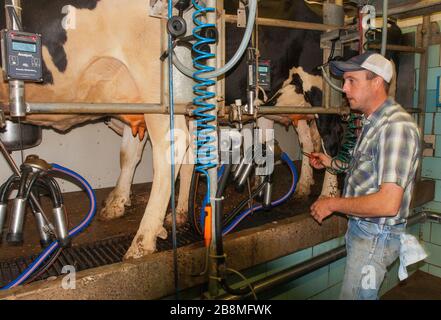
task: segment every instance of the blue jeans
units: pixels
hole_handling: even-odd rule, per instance
[[[345,237],[347,253],[346,267],[345,271],[340,299],[347,300],[374,300],[378,299],[378,292],[388,268],[399,256],[400,250],[400,235],[405,232],[406,225],[405,223],[393,226],[379,224],[363,220],[349,218],[347,233]]]

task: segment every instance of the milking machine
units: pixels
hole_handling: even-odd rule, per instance
[[[29,198],[32,192],[38,199],[42,190],[48,194],[53,204],[53,212],[55,224],[55,233],[60,246],[65,247],[70,244],[67,228],[67,219],[63,199],[60,188],[56,180],[48,174],[53,168],[47,162],[34,155],[27,157],[25,162],[20,167],[20,175],[14,174],[0,188],[0,227],[5,223],[9,195],[15,186],[18,192],[15,198],[12,202],[12,211],[10,221],[9,231],[6,239],[9,244],[18,246],[23,244],[23,229],[27,204],[29,204],[36,219],[38,230],[41,238],[40,243],[44,248],[52,242],[53,227],[47,225],[41,213],[32,199]]]
[[[10,112],[11,117],[18,120],[18,123],[4,119],[3,108],[0,115],[0,150],[14,173],[0,187],[0,243],[8,214],[8,208],[10,208],[8,231],[6,237],[6,242],[11,245],[18,246],[23,244],[24,227],[28,206],[33,213],[40,238],[40,243],[44,250],[30,266],[13,282],[1,289],[8,289],[24,283],[28,278],[41,273],[40,267],[45,263],[43,271],[50,267],[62,249],[70,245],[72,238],[86,228],[94,217],[96,210],[96,201],[93,189],[85,179],[73,171],[56,164],[50,164],[35,155],[29,155],[19,168],[9,153],[16,151],[22,151],[39,145],[42,138],[41,128],[31,125],[21,124],[21,117],[26,116],[26,107],[24,82],[42,82],[42,44],[41,35],[23,31],[21,20],[21,0],[7,0],[5,4],[7,25],[8,29],[1,31],[2,66],[4,79],[9,82]],[[69,231],[68,226],[68,220],[61,190],[56,178],[61,176],[76,180],[86,191],[90,201],[90,210],[80,225]],[[40,198],[47,195],[52,202],[53,224],[48,218],[40,203]],[[16,191],[15,197],[10,200],[12,191]],[[57,254],[52,254],[57,250]]]
[[[224,74],[236,64],[247,51],[247,63],[250,71],[247,92],[248,100],[246,106],[238,106],[244,113],[255,116],[255,104],[258,86],[266,87],[270,86],[270,61],[263,61],[259,65],[255,49],[249,46],[256,13],[257,1],[247,1],[247,7],[249,15],[244,37],[235,55],[225,66],[217,69],[215,64],[216,52],[215,46],[218,34],[216,30],[215,1],[191,1],[194,9],[193,18],[194,28],[191,36],[185,36],[186,28],[182,13],[189,8],[189,1],[178,1],[173,4],[180,14],[174,16],[169,12],[167,28],[173,41],[169,43],[168,51],[163,54],[161,58],[169,57],[180,71],[194,80],[195,84],[193,88],[195,96],[193,103],[197,108],[192,112],[195,119],[195,142],[196,164],[192,181],[192,190],[195,191],[195,176],[204,177],[206,190],[201,209],[200,223],[195,223],[195,229],[204,236],[206,247],[210,249],[213,265],[206,267],[210,274],[209,296],[214,297],[218,294],[217,283],[230,293],[242,294],[250,292],[250,288],[238,291],[231,288],[226,281],[227,276],[221,236],[228,233],[252,212],[271,208],[285,202],[294,191],[297,181],[297,173],[293,162],[277,148],[277,153],[271,144],[261,144],[255,139],[250,148],[241,151],[241,160],[235,165],[228,162],[219,166],[216,133],[217,111],[215,97],[216,78]],[[242,202],[224,221],[223,210],[224,193],[228,181],[234,178],[237,189],[243,189],[253,171],[271,168],[271,170],[261,175],[262,180],[255,190],[251,192],[250,197]],[[272,194],[272,167],[275,156],[287,164],[293,177],[293,182],[288,192],[280,199],[274,200]],[[192,54],[194,70],[185,67],[173,52],[175,47],[180,45],[192,48]],[[260,197],[263,202],[244,210],[247,204]],[[266,159],[272,159],[268,164]],[[194,208],[188,212],[195,212]],[[169,10],[172,2],[169,1]],[[196,217],[191,217],[192,222]]]

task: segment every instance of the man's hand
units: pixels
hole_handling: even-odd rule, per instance
[[[336,198],[324,197],[319,199],[310,207],[312,216],[317,222],[321,224],[324,219],[332,214],[334,210],[333,211],[333,206],[335,199]]]
[[[327,167],[331,167],[331,164],[332,158],[322,153],[311,153],[310,155],[309,162],[312,167],[316,169],[323,169]]]

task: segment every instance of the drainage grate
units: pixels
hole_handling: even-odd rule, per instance
[[[60,275],[64,266],[69,265],[74,266],[77,272],[88,269],[121,262],[131,243],[135,234],[131,234],[98,241],[94,243],[75,246],[69,248],[63,249],[60,255],[50,268],[41,275],[35,281],[41,280]],[[15,279],[37,258],[37,254],[27,257],[21,257],[16,259],[4,261],[0,261],[0,287],[4,287]],[[182,247],[201,240],[199,236],[195,235],[188,225],[177,231],[177,237],[178,247]],[[157,244],[158,251],[172,250],[172,242],[171,238],[166,240],[158,239]]]

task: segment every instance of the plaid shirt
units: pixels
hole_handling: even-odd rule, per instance
[[[368,195],[377,192],[383,183],[395,183],[404,189],[403,198],[399,212],[395,217],[387,218],[358,218],[377,223],[393,225],[404,222],[408,216],[415,176],[419,161],[420,138],[419,129],[411,116],[390,97],[384,104],[367,118],[363,118],[363,126],[361,134],[353,151],[353,157],[350,163],[345,180],[345,184],[343,192],[343,197],[354,197]]]

